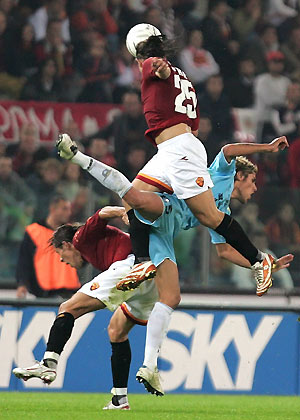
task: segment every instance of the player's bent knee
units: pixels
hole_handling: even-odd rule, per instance
[[[178,306],[181,300],[181,298],[180,294],[175,294],[177,295],[167,296],[161,296],[159,301],[170,307],[174,309]]]
[[[111,342],[121,342],[125,341],[128,337],[128,334],[123,331],[119,328],[114,327],[114,326],[109,324],[108,327],[108,332],[109,338]]]

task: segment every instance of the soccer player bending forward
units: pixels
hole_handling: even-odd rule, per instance
[[[124,207],[105,207],[90,217],[84,225],[77,224],[68,224],[60,226],[53,234],[51,242],[56,251],[61,256],[61,261],[77,269],[81,267],[86,261],[102,272],[92,280],[84,285],[68,300],[60,305],[58,314],[50,330],[47,346],[42,361],[27,368],[16,367],[13,372],[17,377],[26,380],[36,377],[49,384],[56,379],[57,364],[65,345],[71,336],[75,320],[86,313],[107,308],[114,312],[108,327],[108,331],[112,349],[111,364],[113,380],[112,399],[104,409],[130,409],[127,397],[127,386],[131,356],[128,333],[135,324],[146,325],[149,316],[158,296],[154,281],[146,281],[138,288],[132,291],[124,292],[116,289],[117,282],[128,273],[134,264],[135,257],[132,253],[131,244],[129,235],[114,227],[107,225],[107,221],[112,218],[126,215]]]

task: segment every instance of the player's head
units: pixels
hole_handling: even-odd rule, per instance
[[[61,261],[77,269],[81,268],[84,261],[80,253],[74,246],[72,242],[75,234],[82,225],[78,223],[72,224],[66,224],[59,227],[54,233],[50,240],[50,244],[54,247],[55,251],[60,255]]]
[[[257,166],[245,157],[243,156],[238,156],[236,159],[236,172],[234,185],[234,189],[232,194],[232,198],[236,198],[242,203],[246,203],[257,189],[255,182],[256,182],[256,175],[258,170]]]
[[[168,40],[154,25],[142,23],[134,26],[128,33],[126,39],[126,45],[129,52],[135,57],[139,60],[145,60],[150,57],[160,57],[162,58],[167,56],[174,52],[174,47],[173,42]]]

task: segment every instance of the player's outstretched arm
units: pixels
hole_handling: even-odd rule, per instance
[[[102,219],[108,220],[112,219],[116,217],[121,217],[124,223],[128,225],[129,224],[128,219],[127,213],[124,207],[114,206],[105,206],[98,212],[99,218]]]
[[[244,268],[251,268],[250,262],[245,258],[236,250],[230,245],[226,243],[219,243],[221,244],[216,244],[216,248],[218,256]],[[294,258],[294,254],[287,254],[276,260],[272,269],[273,273],[285,268],[289,267]]]
[[[278,137],[268,144],[250,143],[240,143],[228,144],[223,147],[223,152],[226,159],[229,162],[237,156],[246,155],[257,153],[272,153],[280,151],[278,150],[283,150],[287,147],[289,147],[289,144],[285,136]]]

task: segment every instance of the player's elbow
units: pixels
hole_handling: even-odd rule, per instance
[[[228,253],[227,247],[225,246],[221,246],[224,244],[220,245],[222,244],[217,244],[216,247],[216,251],[219,258],[223,259],[227,259]]]

